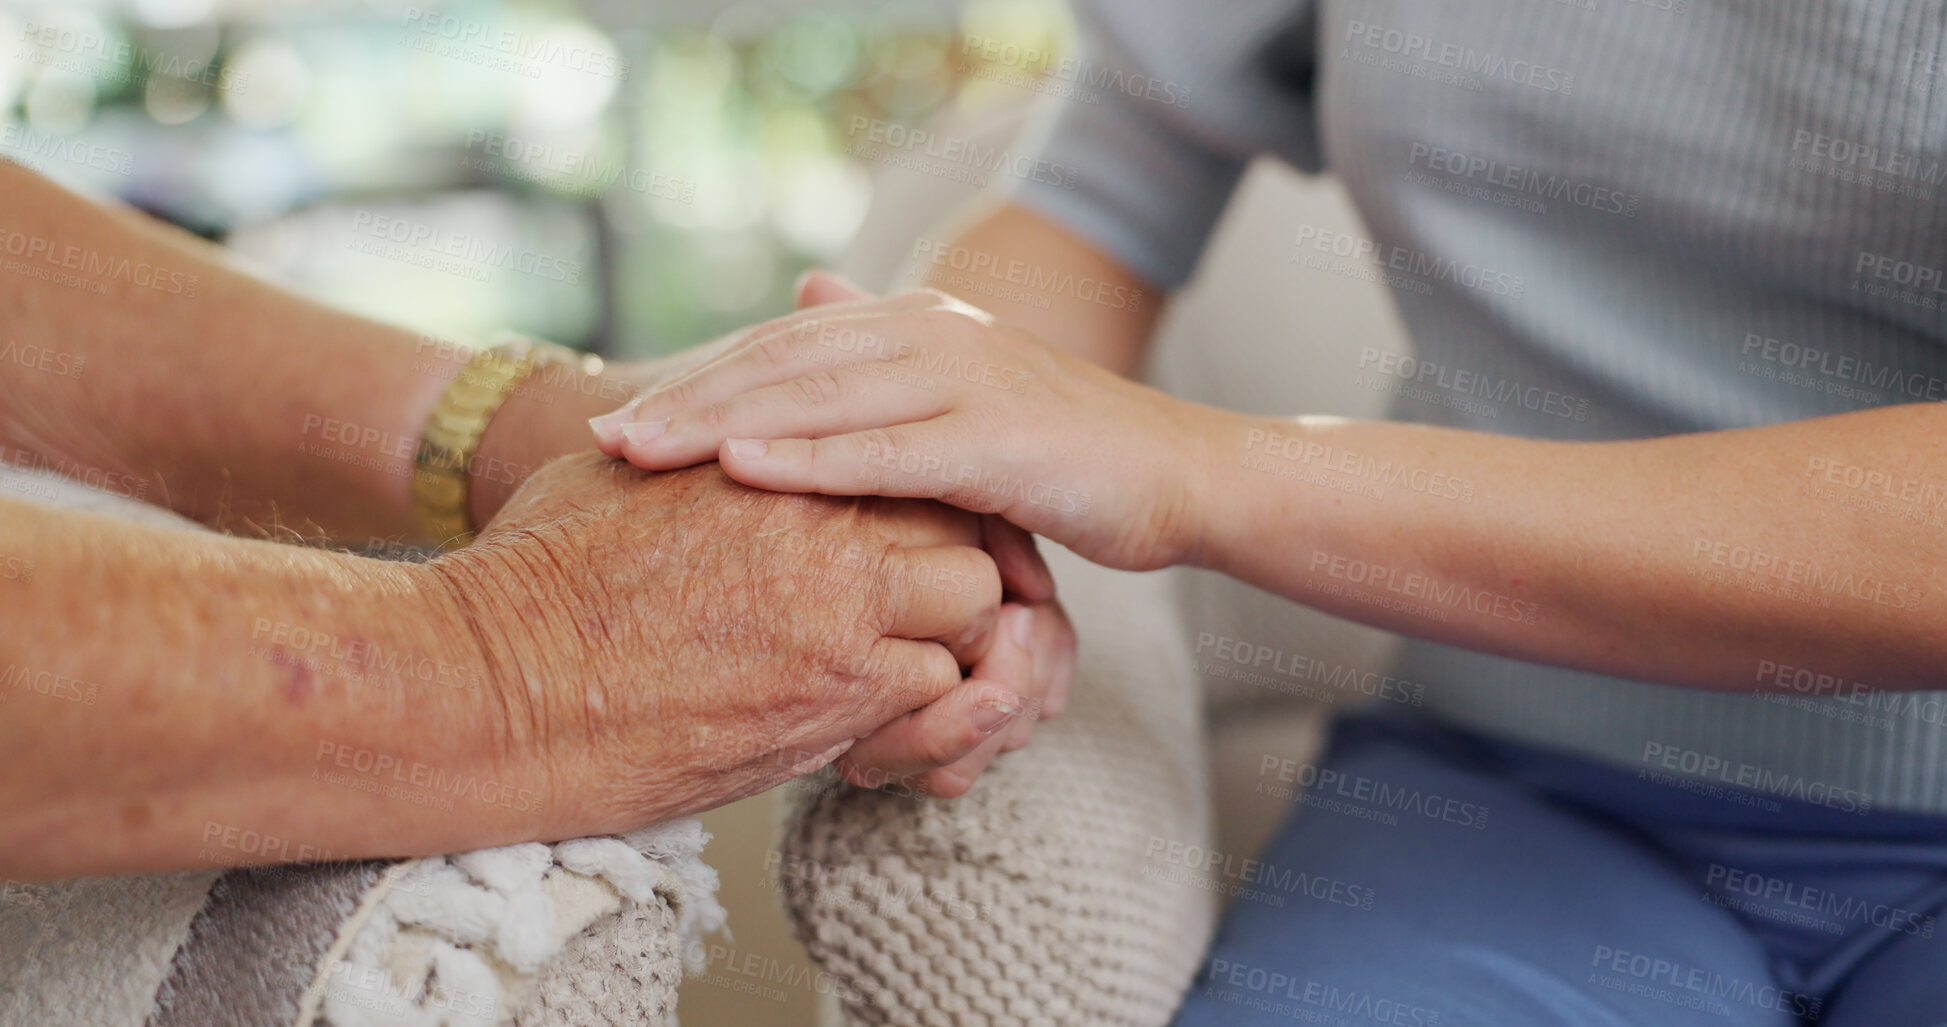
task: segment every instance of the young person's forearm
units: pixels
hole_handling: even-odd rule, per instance
[[[545,785],[501,764],[508,746],[490,661],[469,629],[462,603],[429,568],[272,544],[133,526],[98,517],[0,502],[0,623],[0,746],[10,765],[0,783],[0,875],[22,878],[427,852],[536,836],[544,830]]]
[[[1877,688],[1938,687],[1947,677],[1947,462],[1947,409],[1935,405],[1898,407],[1756,429],[1611,443],[1554,443],[1402,424],[1311,419],[1287,421],[1224,414],[1217,431],[1200,563],[1337,615],[1412,635],[1527,660],[1692,687],[1746,689],[1804,670]]]
[[[898,286],[931,286],[990,312],[1001,321],[1027,332],[1053,347],[1078,355],[1128,377],[1139,369],[1166,300],[1102,250],[1058,224],[1025,207],[1008,204],[973,222],[947,242],[926,238],[915,244],[911,278]]]
[[[232,267],[217,248],[146,219],[75,196],[32,173],[0,162],[0,287],[8,301],[8,325],[0,341],[36,359],[1,361],[0,463],[58,470],[122,495],[137,495],[214,526],[284,538],[326,536],[361,544],[372,539],[421,541],[410,498],[411,468],[426,417],[466,356],[459,348],[315,303]],[[490,432],[476,463],[482,511],[490,513],[526,473],[580,439],[585,419],[613,406],[627,390],[553,373],[524,387],[507,404],[514,430]]]

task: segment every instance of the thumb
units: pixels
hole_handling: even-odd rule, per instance
[[[1026,715],[1030,719],[1039,703],[1031,699],[1034,670],[1032,611],[1010,603],[1002,609],[1003,630],[997,633],[992,647],[963,683],[930,705],[885,724],[853,746],[838,764],[841,775],[856,786],[875,788],[896,780],[922,794],[951,798],[963,795],[1008,741],[1013,725]]]
[[[815,269],[806,272],[799,278],[796,288],[796,302],[798,310],[835,303],[873,299],[873,295],[844,278],[830,272]]]

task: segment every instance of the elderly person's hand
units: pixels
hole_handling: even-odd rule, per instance
[[[955,524],[953,542],[985,548],[999,567],[1003,599],[1026,607],[1038,660],[1011,685],[1024,707],[991,741],[952,761],[940,757],[957,751],[947,735],[962,728],[967,717],[966,696],[979,691],[972,686],[941,705],[913,715],[866,738],[836,766],[852,783],[952,798],[964,793],[996,753],[1015,749],[1028,743],[1038,721],[1058,716],[1065,707],[1074,647],[1072,632],[1030,534],[997,517],[971,518],[941,510],[926,516]],[[648,393],[744,346],[758,325],[686,351],[657,359],[608,365],[601,380],[553,394],[543,388],[518,390],[490,424],[482,449],[482,466],[539,467],[563,453],[587,450],[590,444],[585,411],[609,409],[627,395]],[[499,528],[506,522],[502,513],[520,484],[485,474],[473,480],[472,507],[475,521]],[[779,766],[815,765],[822,752],[782,751],[772,757]],[[956,646],[965,667],[977,651]],[[914,744],[930,750],[931,759],[913,756]],[[908,518],[921,506],[898,506]],[[950,589],[966,587],[960,582],[945,585]],[[530,487],[523,496],[540,494]]]
[[[979,520],[930,503],[781,496],[730,483],[714,466],[655,477],[591,454],[557,460],[532,477],[475,545],[429,564],[452,585],[488,645],[489,678],[499,683],[513,778],[548,782],[551,835],[611,831],[724,804],[840,758],[843,771],[860,784],[895,782],[928,794],[958,795],[1019,726],[1031,720],[1050,682],[1065,686],[1074,647],[1045,571],[1023,538],[992,548],[1042,614],[1002,600],[1001,569],[985,549]]]
[[[995,752],[1024,741],[1035,717],[1060,710],[1073,642],[1029,538],[1007,525],[927,504],[785,498],[747,490],[711,468],[652,477],[590,451],[587,420],[737,341],[648,365],[522,364],[472,375],[464,347],[320,306],[228,264],[201,242],[104,208],[0,162],[0,220],[42,255],[113,254],[111,266],[152,268],[167,290],[102,279],[84,291],[52,278],[18,277],[8,285],[8,325],[27,358],[0,363],[0,463],[61,473],[99,491],[148,499],[234,536],[166,531],[0,500],[1,743],[18,772],[0,776],[0,876],[37,878],[245,863],[413,855],[612,830],[718,805],[835,758],[851,780],[943,795],[961,793]],[[454,522],[487,526],[477,547],[416,565],[354,554],[455,538]],[[427,453],[464,457],[464,479],[427,471]],[[341,540],[353,553],[278,543]],[[1034,609],[1026,646],[1012,604]],[[212,840],[245,837],[275,844],[212,848]],[[429,451],[427,427],[438,421],[447,434]]]

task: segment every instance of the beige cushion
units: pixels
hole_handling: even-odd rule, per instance
[[[1033,744],[998,761],[968,796],[949,801],[840,786],[828,775],[794,786],[779,875],[784,907],[816,960],[835,977],[848,1016],[867,1024],[1043,1024],[1148,1025],[1164,1021],[1190,981],[1219,911],[1212,879],[1182,855],[1209,849],[1211,829],[1200,701],[1168,596],[1169,575],[1133,575],[1096,568],[1064,552],[1049,553],[1081,641],[1078,676],[1067,715],[1042,727]]]

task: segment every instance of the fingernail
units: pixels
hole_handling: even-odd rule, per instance
[[[620,438],[624,425],[630,422],[634,415],[634,405],[631,405],[610,413],[590,419],[588,424],[599,441],[612,442]]]
[[[730,455],[739,459],[757,459],[765,456],[768,450],[768,444],[762,440],[729,440],[727,444]]]
[[[1004,701],[990,700],[984,702],[974,710],[972,719],[975,727],[982,735],[991,735],[996,733],[1014,720],[1021,712],[1019,707]]]
[[[630,423],[623,426],[621,432],[630,444],[641,445],[660,437],[666,433],[670,423],[668,419],[654,421]]]
[[[1031,649],[1033,644],[1034,611],[1030,608],[1022,607],[1012,615],[1008,629],[1015,642],[1024,649]]]

